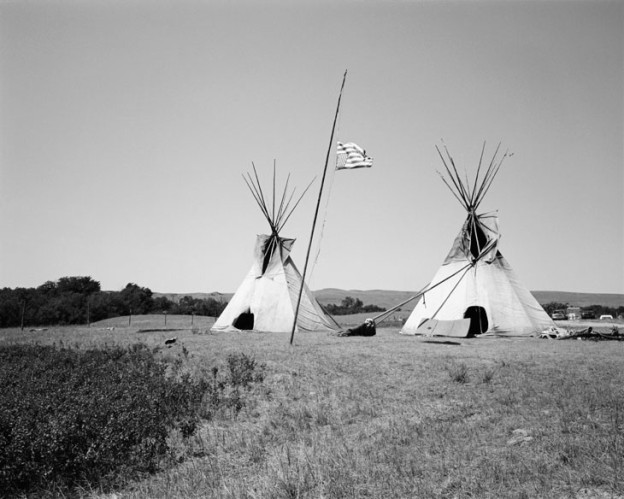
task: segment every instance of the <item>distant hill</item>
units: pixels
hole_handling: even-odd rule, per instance
[[[417,291],[369,290],[345,290],[333,288],[325,288],[314,292],[317,299],[322,305],[333,304],[339,304],[347,295],[360,300],[366,305],[371,304],[386,308],[390,308],[397,305],[410,297],[415,295]],[[544,304],[552,302],[567,303],[572,306],[578,306],[601,305],[611,307],[624,306],[624,294],[580,293],[556,291],[532,291],[539,303]],[[177,301],[184,296],[191,296],[195,298],[211,298],[221,301],[229,301],[234,293],[221,293],[217,292],[205,293],[158,293],[154,292],[153,297],[164,296],[173,301]],[[403,310],[412,310],[416,304],[416,299],[402,307]]]
[[[554,291],[533,291],[532,293],[541,304],[552,302],[567,303],[572,306],[577,306],[582,307],[592,305],[599,305],[616,308],[620,306],[624,306],[624,294],[581,293]]]
[[[416,294],[416,291],[367,290],[343,290],[331,288],[315,291],[315,295],[321,304],[338,303],[347,296],[360,299],[365,304],[372,304],[387,308],[395,306]],[[549,291],[532,291],[533,294],[539,303],[544,304],[552,302],[567,303],[572,306],[582,307],[592,305],[601,305],[611,307],[624,306],[624,294],[577,293],[573,292]],[[401,308],[404,310],[412,310],[418,300],[414,300]]]

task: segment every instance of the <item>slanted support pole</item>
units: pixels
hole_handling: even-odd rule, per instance
[[[347,75],[347,70],[345,70],[339,95],[334,119],[323,173],[315,212],[312,226],[311,233],[304,266],[301,285],[295,310],[290,340],[290,345],[293,344],[294,337],[303,290],[305,286],[305,279],[313,240],[317,218],[320,206],[322,194],[326,176],[330,154],[333,146],[334,134],[340,107],[341,98]]]

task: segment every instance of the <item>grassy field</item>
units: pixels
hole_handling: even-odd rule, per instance
[[[185,497],[277,498],[360,497],[593,498],[624,497],[624,344],[617,342],[562,341],[529,339],[455,339],[451,342],[401,336],[396,328],[379,329],[376,338],[340,338],[323,334],[299,334],[290,348],[287,334],[210,333],[211,318],[171,317],[151,316],[113,319],[87,327],[73,327],[26,331],[10,329],[0,331],[0,344],[27,342],[81,347],[143,343],[155,346],[174,336],[178,340],[165,354],[181,358],[190,372],[220,365],[228,354],[242,351],[266,366],[264,382],[254,387],[243,410],[235,418],[222,416],[204,424],[200,431],[187,441],[172,433],[169,442],[180,464],[115,491],[117,497],[156,498]],[[84,496],[98,497],[98,491],[84,491]]]

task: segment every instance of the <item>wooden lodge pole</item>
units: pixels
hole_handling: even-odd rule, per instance
[[[334,119],[323,173],[315,212],[312,226],[311,233],[304,266],[301,285],[295,310],[290,340],[290,345],[293,344],[294,337],[298,316],[302,296],[305,285],[305,279],[313,240],[317,218],[320,206],[322,194],[326,176],[329,159],[333,146],[334,134],[340,107],[341,98],[347,75],[347,70],[345,70],[339,95]]]

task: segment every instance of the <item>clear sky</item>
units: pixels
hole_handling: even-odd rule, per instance
[[[320,251],[310,283],[312,288],[417,290],[429,281],[441,263],[466,217],[464,211],[435,174],[442,166],[434,147],[444,141],[460,166],[473,173],[484,139],[490,153],[499,141],[515,155],[505,162],[481,208],[498,211],[502,237],[500,249],[529,289],[624,294],[624,2],[614,1],[288,1],[33,1],[0,3],[0,287],[34,286],[65,276],[88,275],[101,282],[102,289],[119,290],[131,281],[159,292],[233,292],[249,269],[256,235],[268,227],[241,177],[254,162],[269,193],[274,158],[280,184],[288,173],[300,189],[316,175],[316,182],[282,233],[298,240],[292,255],[302,270],[342,74],[348,69],[336,140],[358,142],[376,161],[372,169],[330,173],[331,199],[319,218],[324,225]]]

